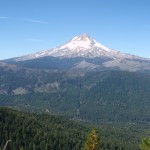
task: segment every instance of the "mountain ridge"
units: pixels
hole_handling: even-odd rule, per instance
[[[93,38],[87,34],[82,34],[84,35],[77,36],[73,38],[69,42],[65,44],[52,49],[48,50],[41,51],[36,53],[6,60],[4,62],[18,65],[23,64],[26,68],[28,65],[28,67],[32,66],[32,68],[38,68],[37,64],[45,66],[47,64],[46,69],[52,69],[54,68],[58,70],[80,70],[87,71],[100,70],[98,71],[105,70],[116,70],[133,71],[131,72],[140,71],[150,71],[150,59],[144,58],[137,56],[124,53],[121,52],[113,49],[108,48],[100,43],[98,42]],[[53,65],[55,67],[49,67]],[[36,62],[34,66],[32,65]]]
[[[66,49],[70,49],[68,50],[71,51],[75,53],[78,53],[83,50],[84,51],[86,51],[91,52],[91,56],[90,55],[88,56],[84,55],[80,55],[78,56],[84,57],[97,57],[101,55],[103,55],[104,51],[107,52],[111,53],[113,52],[115,54],[119,54],[123,56],[128,56],[130,58],[139,58],[143,59],[150,60],[150,59],[141,57],[139,56],[128,54],[122,52],[109,48],[108,48],[100,43],[96,41],[96,40],[86,33],[85,33],[82,35],[76,36],[70,40],[70,41],[63,45],[59,46],[58,47],[47,50],[40,51],[33,54],[31,54],[15,58],[16,61],[26,60],[32,58],[30,59],[37,58],[46,56],[63,57],[67,57],[67,55],[62,55],[57,53],[61,53],[65,52]],[[101,52],[102,53],[98,53],[98,55],[92,55],[93,50]],[[79,57],[77,56],[70,56],[68,53],[68,57]],[[92,49],[95,48],[97,49]]]

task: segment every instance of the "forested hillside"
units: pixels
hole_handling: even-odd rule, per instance
[[[117,71],[91,72],[77,72],[79,73],[71,72],[57,72],[34,70],[12,70],[2,69],[0,72],[0,106],[9,106],[26,111],[41,112],[49,111],[52,114],[64,115],[68,116],[73,119],[90,122],[90,121],[99,123],[102,122],[106,122],[119,123],[123,122],[128,123],[150,123],[150,75],[142,73],[123,72]]]
[[[116,126],[104,124],[99,126],[79,124],[69,120],[62,117],[54,116],[47,114],[40,114],[42,115],[24,113],[14,110],[6,108],[0,108],[0,149],[3,148],[7,140],[12,140],[8,145],[7,150],[65,150],[82,150],[84,146],[88,136],[92,129],[96,127],[98,129],[100,140],[100,147],[106,150],[138,150],[141,142],[141,139],[150,135],[150,131],[147,126],[142,126],[132,125],[128,126],[124,125]]]
[[[7,140],[11,140],[10,144],[8,145],[8,149],[11,150],[43,150],[51,150],[49,149],[58,150],[77,150],[82,149],[88,130],[83,126],[77,124],[66,120],[67,119],[62,119],[61,117],[57,117],[48,115],[36,115],[26,114],[16,111],[4,108],[0,108],[0,138],[1,148],[3,147]]]

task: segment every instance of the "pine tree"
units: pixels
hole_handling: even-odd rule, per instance
[[[144,138],[142,141],[141,145],[140,146],[142,150],[150,150],[150,138]]]
[[[93,129],[88,138],[85,144],[84,149],[85,150],[100,150],[100,139],[98,135],[98,131],[95,129]]]

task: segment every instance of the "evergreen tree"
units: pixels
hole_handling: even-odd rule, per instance
[[[98,135],[98,131],[95,129],[93,129],[88,138],[85,144],[84,149],[85,150],[100,150],[100,139]]]
[[[150,138],[144,138],[142,141],[141,145],[140,146],[142,150],[150,150]]]

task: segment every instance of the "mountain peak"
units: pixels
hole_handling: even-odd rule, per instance
[[[140,57],[128,54],[122,53],[116,50],[111,49],[104,46],[103,45],[92,38],[87,34],[84,34],[77,36],[64,45],[48,50],[41,51],[34,54],[24,56],[13,59],[11,59],[11,62],[24,61],[35,59],[33,65],[33,67],[36,61],[39,63],[42,62],[48,67],[48,68],[54,64],[54,68],[55,68],[55,64],[57,69],[59,69],[64,66],[64,69],[69,67],[74,70],[94,70],[100,70],[112,68],[113,69],[133,71],[149,71],[150,69],[150,61]],[[52,56],[49,58],[47,60],[47,56]],[[51,59],[51,57],[54,57],[54,58]],[[43,62],[44,61],[42,60],[46,61],[47,62]],[[72,58],[74,59],[69,59]],[[51,64],[48,63],[50,62]]]
[[[83,34],[79,36],[74,37],[71,41],[72,42],[77,42],[80,44],[82,43],[79,43],[80,42],[82,42],[86,44],[86,45],[90,45],[91,46],[95,44],[96,40],[94,40],[91,36],[86,33]]]
[[[79,36],[74,37],[71,41],[90,41],[90,42],[94,41],[94,39],[90,37],[87,33],[85,33]]]
[[[81,50],[85,49],[84,50],[96,48],[102,49],[108,51],[110,51],[110,49],[106,47],[99,43],[94,39],[86,33],[83,34],[79,36],[75,36],[71,41],[64,45],[58,48],[61,49],[65,49],[76,50],[83,49]]]

